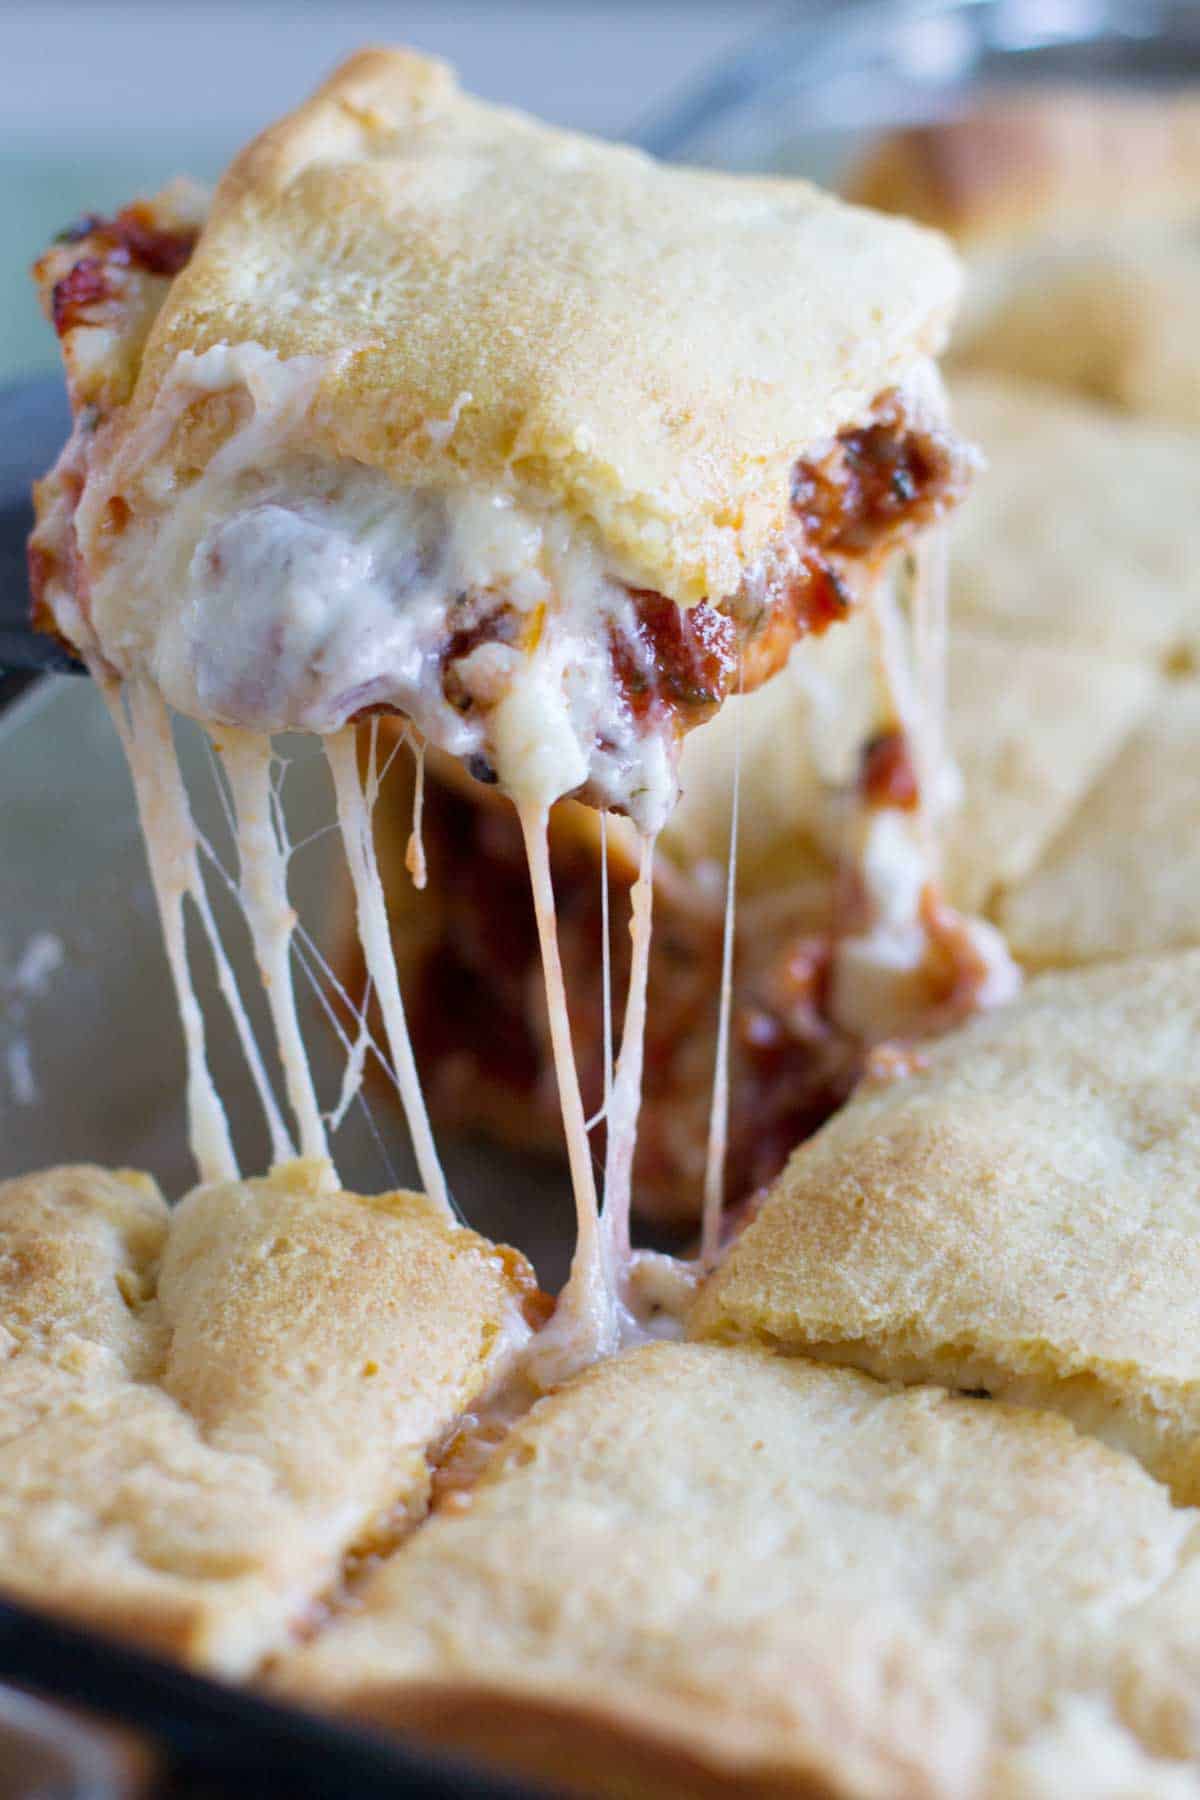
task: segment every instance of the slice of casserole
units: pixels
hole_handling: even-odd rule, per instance
[[[639,1098],[653,842],[674,808],[681,740],[734,690],[750,691],[781,664],[794,641],[891,592],[893,562],[959,498],[972,460],[950,435],[934,366],[959,286],[955,256],[934,233],[850,207],[799,181],[741,178],[662,166],[635,151],[566,134],[464,95],[445,65],[402,51],[368,50],[348,61],[311,99],[244,150],[221,181],[194,250],[169,225],[170,199],[87,227],[40,266],[46,303],[63,336],[77,423],[58,466],[40,487],[31,561],[40,616],[80,650],[107,693],[129,753],[188,1044],[191,1139],[204,1177],[235,1175],[238,1157],[206,1066],[204,1022],[189,979],[185,902],[207,918],[198,842],[173,757],[169,706],[210,727],[237,819],[241,895],[269,999],[293,1120],[282,1118],[230,975],[224,979],[270,1129],[274,1160],[330,1154],[325,1119],[308,1070],[291,989],[287,854],[268,738],[293,727],[325,737],[364,951],[426,1193],[451,1214],[415,1065],[370,832],[376,765],[358,770],[349,724],[384,711],[516,803],[526,853],[578,1219],[573,1304],[585,1353],[621,1339],[630,1177]],[[605,1240],[571,1041],[546,844],[548,807],[566,794],[627,817],[636,833],[639,884],[623,1051],[611,1080]],[[719,1075],[704,1187],[714,1239],[724,1136]],[[921,774],[928,807],[938,780],[932,750]],[[179,267],[146,333],[167,267]],[[913,578],[934,614],[936,581]]]
[[[73,267],[64,245],[42,267],[48,305],[63,332],[79,410],[72,447],[42,495],[34,558],[42,605],[70,641],[121,676],[148,675],[173,705],[202,719],[267,731],[293,726],[329,733],[371,707],[399,708],[433,741],[524,795],[580,791],[653,827],[670,807],[677,735],[713,709],[738,677],[750,686],[800,633],[837,616],[883,551],[944,508],[960,485],[963,465],[943,431],[927,360],[941,346],[958,285],[954,258],[933,234],[849,208],[799,181],[751,180],[660,166],[634,151],[562,133],[464,95],[445,66],[407,52],[367,51],[352,59],[309,101],[239,155],[219,186],[195,251],[160,254],[152,267],[184,263],[143,346],[129,397],[80,379],[97,309],[113,308],[102,247],[84,235]]]

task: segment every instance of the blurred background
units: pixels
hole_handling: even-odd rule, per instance
[[[439,5],[433,0],[345,0],[340,4],[307,4],[302,0],[174,0],[166,6],[143,0],[103,4],[81,0],[0,0],[0,380],[56,364],[54,341],[38,315],[25,271],[51,232],[85,211],[104,211],[184,171],[212,180],[236,148],[266,121],[299,100],[345,53],[367,42],[402,42],[450,57],[471,89],[587,130],[624,134],[786,9],[776,0],[629,0],[592,4],[555,0],[469,0]]]

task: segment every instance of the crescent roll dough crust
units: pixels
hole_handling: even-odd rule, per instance
[[[1189,1505],[1200,1496],[1200,1220],[1195,1173],[1200,1137],[1194,1072],[1200,1047],[1200,953],[1191,952],[1036,979],[1015,1004],[923,1049],[924,1067],[887,1086],[863,1085],[846,1109],[796,1153],[755,1221],[699,1296],[690,1329],[703,1338],[755,1339],[905,1380],[934,1381],[1060,1411],[1094,1434],[1133,1453]]]
[[[848,185],[855,200],[933,223],[967,245],[1024,243],[1039,233],[1063,236],[1110,235],[1115,227],[1195,218],[1200,174],[1200,95],[1188,88],[1178,93],[1078,86],[1031,88],[1010,93],[997,90],[965,115],[905,129],[885,137],[867,154]]]
[[[1000,1800],[1003,1795],[1194,1794],[1194,1771],[1172,1760],[1196,1753],[1196,1514],[1179,1511],[1135,1463],[1047,1415],[924,1390],[898,1391],[857,1374],[751,1350],[658,1344],[609,1361],[538,1405],[512,1432],[463,1506],[436,1515],[357,1592],[355,1607],[277,1669],[289,1694],[486,1756],[570,1793],[791,1796],[796,1800]],[[1064,1755],[1081,1712],[1090,1725],[1066,1786],[1038,1788],[1033,1776]]]
[[[629,578],[684,602],[729,592],[786,517],[790,467],[800,450],[847,425],[943,340],[959,284],[954,256],[935,234],[843,205],[802,181],[740,178],[661,166],[636,151],[561,132],[463,94],[446,65],[409,52],[377,49],[355,55],[305,104],[261,135],[230,167],[192,261],[173,286],[148,344],[129,424],[146,411],[179,351],[253,342],[283,357],[329,357],[313,411],[313,450],[384,469],[399,485],[506,482],[534,504],[558,506],[597,529],[607,557]],[[165,451],[174,473],[209,455],[227,423],[204,414]]]
[[[431,1478],[425,1452],[498,1374],[525,1329],[520,1306],[533,1281],[521,1259],[445,1222],[421,1195],[395,1194],[364,1201],[328,1185],[315,1164],[290,1164],[265,1179],[199,1188],[171,1212],[149,1177],[85,1167],[58,1168],[0,1186],[0,1589],[226,1675],[248,1674],[335,1581],[346,1552],[423,1514]]]

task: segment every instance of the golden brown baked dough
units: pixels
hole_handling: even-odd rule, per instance
[[[293,1164],[264,1179],[197,1189],[171,1213],[148,1177],[76,1166],[16,1179],[0,1186],[4,1361],[0,1361],[0,1588],[226,1675],[247,1674],[336,1579],[344,1553],[371,1535],[422,1514],[430,1485],[426,1451],[498,1373],[526,1330],[520,1307],[533,1282],[522,1260],[444,1222],[423,1197],[401,1193],[365,1201],[332,1188],[315,1165]]]
[[[701,1337],[754,1338],[905,1380],[933,1380],[1063,1411],[1083,1428],[1134,1453],[1184,1501],[1200,1495],[1200,1217],[1195,1176],[1200,1134],[1192,1074],[1200,1049],[1200,953],[1185,954],[1036,979],[1015,1004],[923,1049],[923,1067],[889,1085],[863,1085],[847,1108],[794,1156],[760,1214],[698,1299],[690,1329]]]
[[[854,198],[933,223],[949,233],[968,254],[968,292],[954,347],[957,363],[1043,380],[1138,414],[1192,427],[1200,423],[1200,362],[1195,321],[1200,295],[1200,93],[1048,89],[993,96],[963,116],[886,137],[870,153],[849,184]]]
[[[1146,669],[1109,656],[1037,643],[1014,647],[988,632],[963,628],[951,631],[948,661],[950,744],[962,781],[961,804],[946,824],[944,866],[946,892],[956,906],[972,912],[990,907],[998,889],[1036,866],[1056,831],[1092,784],[1101,779],[1113,752],[1153,703],[1157,688]]]
[[[1193,434],[1122,418],[1041,387],[981,376],[960,378],[954,385],[955,413],[962,429],[983,447],[988,467],[952,525],[952,610],[959,621],[1004,634],[1019,644],[1042,643],[1089,648],[1169,666],[1200,651],[1200,457]]]
[[[958,287],[954,259],[935,237],[849,209],[800,181],[739,178],[660,166],[634,151],[561,132],[462,94],[447,66],[407,51],[367,50],[352,58],[301,108],[269,129],[237,159],[219,186],[199,249],[157,318],[129,422],[144,414],[178,352],[254,342],[285,358],[316,354],[333,359],[318,386],[308,449],[384,469],[400,485],[466,480],[488,487],[501,483],[594,526],[608,555],[633,579],[682,601],[729,592],[787,514],[789,467],[801,449],[853,421],[921,356],[939,349]],[[168,468],[214,448],[214,421],[205,416],[168,451]]]
[[[1200,683],[1190,680],[1166,684],[1122,748],[1027,876],[1000,895],[996,916],[1017,953],[1032,965],[1075,964],[1181,948],[1200,942],[1200,804],[1195,779],[1200,753]]]
[[[848,180],[848,192],[860,203],[917,218],[947,232],[966,246],[1019,245],[1038,235],[1106,238],[1123,225],[1196,219],[1200,212],[1200,94],[1188,88],[1177,93],[1059,86],[993,93],[959,116],[901,130],[877,142]]]
[[[581,1793],[972,1797],[1035,1792],[1024,1771],[1051,1759],[1081,1713],[1092,1726],[1072,1769],[1071,1794],[1152,1793],[1195,1792],[1196,1772],[1168,1759],[1195,1756],[1195,1627],[1182,1622],[1195,1589],[1196,1515],[1173,1511],[1166,1494],[1129,1459],[1078,1436],[1062,1419],[926,1390],[898,1391],[859,1375],[749,1350],[659,1345],[611,1360],[541,1404],[514,1430],[470,1496],[429,1523],[361,1588],[355,1608],[277,1670],[288,1695],[407,1729]],[[1172,1609],[1181,1662],[1159,1655],[1141,1613]],[[1132,1776],[1126,1790],[1105,1784],[1122,1760]]]

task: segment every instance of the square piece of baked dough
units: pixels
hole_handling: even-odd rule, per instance
[[[1194,86],[1152,91],[1131,86],[1065,85],[991,90],[960,115],[902,129],[880,139],[865,156],[847,186],[857,200],[934,224],[972,251],[1001,248],[1012,254],[1045,243],[1109,241],[1118,233],[1186,227],[1200,215],[1200,95]]]
[[[1194,664],[1200,651],[1200,456],[1194,434],[1125,417],[1045,387],[1011,378],[963,375],[953,385],[955,420],[983,452],[987,465],[951,529],[951,598],[955,620],[1005,635],[1016,642],[1091,649],[1163,666]]]
[[[422,1196],[400,1193],[364,1200],[325,1184],[316,1165],[290,1164],[264,1179],[199,1188],[171,1211],[149,1177],[79,1165],[18,1178],[0,1187],[0,1590],[228,1676],[248,1674],[338,1579],[344,1556],[422,1516],[430,1486],[426,1451],[501,1373],[528,1331],[522,1312],[533,1278],[520,1258],[446,1222]]]
[[[689,1328],[699,1337],[760,1340],[902,1380],[932,1381],[1061,1411],[1085,1429],[1135,1454],[1185,1502],[1200,1497],[1200,1209],[1196,1172],[1200,1149],[1200,954],[1190,953],[1036,978],[1016,1003],[922,1049],[917,1069],[888,1085],[864,1083],[848,1106],[794,1155],[760,1213],[698,1297]]]
[[[1016,954],[1033,965],[1075,964],[1184,948],[1200,942],[1200,802],[1195,779],[1200,760],[1200,681],[1166,683],[1124,744],[1023,880],[1010,884],[1000,898],[995,914]]]
[[[954,347],[955,362],[1048,382],[1143,416],[1192,427],[1200,422],[1200,352],[1195,325],[1200,295],[1200,94],[1194,84],[1177,92],[1089,87],[1036,89],[987,95],[966,114],[892,134],[876,144],[850,182],[851,197],[922,220],[949,233],[967,257],[968,288]]]
[[[971,1800],[986,1796],[1195,1795],[1197,1628],[1180,1622],[1196,1595],[1196,1522],[1130,1459],[1080,1436],[1060,1418],[925,1390],[896,1390],[862,1375],[748,1349],[659,1344],[607,1362],[541,1404],[511,1433],[473,1490],[433,1518],[355,1594],[355,1606],[275,1671],[287,1695],[454,1745],[575,1793],[794,1796],[799,1800]],[[1174,1658],[1156,1654],[1160,1616],[1174,1633]],[[1053,1785],[1069,1761],[1070,1785]]]

